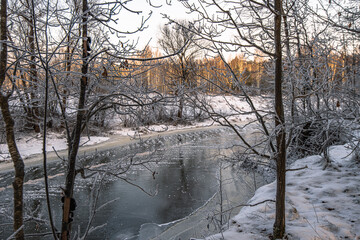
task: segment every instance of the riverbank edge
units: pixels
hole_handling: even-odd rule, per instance
[[[97,144],[86,146],[79,147],[78,156],[82,155],[82,156],[91,154],[100,151],[104,151],[112,149],[119,146],[124,146],[139,142],[145,140],[147,140],[159,137],[164,137],[174,135],[200,131],[208,131],[216,129],[223,129],[227,127],[215,125],[207,126],[195,127],[180,129],[172,130],[161,132],[154,132],[140,135],[135,138],[132,136],[126,136],[118,134],[114,135],[108,135],[109,139],[103,142]],[[43,153],[38,153],[40,154],[35,154],[28,157],[24,158],[25,168],[27,168],[41,165],[43,162]],[[67,148],[56,152],[52,151],[47,153],[47,161],[48,163],[60,161],[67,157]],[[6,172],[13,171],[13,162],[11,161],[0,163],[0,173],[4,173]]]

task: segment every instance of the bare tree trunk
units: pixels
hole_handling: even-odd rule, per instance
[[[183,94],[183,90],[181,90],[179,102],[179,106],[177,116],[179,121],[181,121],[183,117],[184,100]]]
[[[14,164],[15,174],[15,178],[13,183],[14,199],[13,197],[14,209],[14,224],[13,222],[14,231],[16,231],[23,226],[23,193],[24,171],[24,163],[17,148],[14,132],[14,121],[10,113],[8,101],[8,97],[1,95],[0,98],[0,104],[3,118],[5,123],[6,131],[6,138],[8,147],[12,160]],[[16,240],[24,239],[24,231],[20,230],[16,235]],[[2,0],[3,2],[7,0]]]
[[[6,138],[9,151],[14,164],[15,174],[15,178],[13,183],[14,199],[13,198],[14,206],[14,220],[13,226],[15,231],[23,227],[23,193],[24,171],[24,163],[18,150],[15,139],[14,130],[14,121],[11,115],[8,100],[9,96],[4,96],[2,92],[0,92],[0,104],[1,110],[5,125],[6,131]],[[6,75],[7,59],[7,43],[6,45],[7,37],[7,0],[1,0],[1,20],[0,25],[1,37],[0,50],[1,48],[0,57],[0,89],[2,89],[4,85]],[[24,233],[23,229],[20,229],[16,235],[16,239],[19,240],[24,239]]]
[[[290,110],[292,123],[295,123],[295,121],[297,117],[296,100],[295,95],[295,80],[292,76],[294,63],[292,59],[291,52],[290,43],[289,28],[287,16],[284,13],[283,18],[284,25],[285,39],[286,39],[285,42],[287,57],[289,68],[290,84],[292,85],[290,86],[291,92],[291,108]]]
[[[39,119],[40,113],[38,96],[37,91],[38,87],[37,84],[38,80],[38,76],[36,64],[36,58],[35,49],[36,51],[35,42],[35,16],[33,2],[29,0],[26,0],[23,4],[29,13],[29,16],[22,15],[23,19],[27,22],[28,26],[28,32],[26,35],[28,39],[28,44],[30,56],[29,63],[29,68],[28,81],[23,80],[23,86],[25,90],[24,92],[27,97],[27,117],[26,121],[28,126],[33,128],[35,132],[39,133],[40,131]],[[21,79],[26,79],[25,76]]]
[[[282,59],[281,36],[281,24],[282,4],[282,0],[275,0],[275,13],[276,11],[275,20],[275,54],[276,58],[275,67],[275,108],[276,114],[275,118],[276,136],[276,143],[277,141],[276,150],[277,176],[276,206],[276,213],[274,226],[273,231],[274,238],[283,238],[285,231],[285,190],[286,182],[285,184],[286,168],[286,155],[285,138],[286,136],[284,122],[285,124],[282,96]]]
[[[38,90],[37,83],[37,75],[35,51],[35,33],[34,29],[33,12],[29,15],[31,16],[29,24],[29,44],[31,56],[30,57],[30,80],[29,82],[31,87],[30,92],[31,97],[32,101],[30,109],[32,110],[31,113],[32,117],[31,121],[35,132],[38,133],[40,132],[39,121],[39,105],[37,97],[37,88]],[[28,4],[29,6],[29,10],[31,9],[30,4]]]
[[[87,37],[88,5],[87,0],[83,0],[83,24],[82,29],[83,51],[82,75],[80,87],[80,94],[79,99],[77,116],[75,128],[73,133],[71,137],[71,143],[69,144],[68,159],[68,170],[65,185],[63,213],[61,240],[65,240],[70,239],[71,223],[70,218],[71,220],[70,214],[72,207],[73,201],[73,190],[75,182],[76,170],[76,159],[79,147],[82,126],[85,113],[85,100],[86,90],[88,83],[88,79],[87,75],[88,71],[88,45]]]
[[[65,54],[65,62],[66,80],[66,84],[68,83],[68,79],[70,74],[71,68],[71,62],[70,47],[71,35],[70,32],[67,38],[67,46]],[[63,104],[63,111],[65,111],[67,104],[67,90],[65,87],[63,91],[63,96],[62,100]],[[71,31],[71,29],[68,30]]]

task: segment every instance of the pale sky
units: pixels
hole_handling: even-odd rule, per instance
[[[129,11],[123,10],[118,17],[119,18],[118,25],[116,25],[116,28],[123,31],[133,31],[139,27],[141,22],[142,17],[147,18],[150,12],[152,11],[152,15],[146,24],[147,28],[143,31],[135,34],[127,35],[126,39],[136,40],[139,39],[137,48],[139,49],[143,48],[150,40],[150,46],[154,49],[158,46],[157,41],[160,34],[160,26],[161,26],[167,23],[167,20],[162,17],[162,14],[167,14],[173,19],[181,20],[182,19],[191,19],[196,18],[196,15],[189,15],[186,8],[182,4],[179,0],[135,0],[129,1],[126,5],[126,7],[134,11],[141,11],[141,14],[130,13]],[[312,5],[316,4],[319,0],[309,0]],[[155,6],[162,6],[158,8],[150,6],[149,1]],[[122,41],[126,40],[124,38]]]
[[[181,19],[190,18],[188,14],[186,14],[186,9],[179,1],[175,0],[167,1],[170,5],[166,3],[166,0],[152,0],[151,3],[156,6],[163,5],[159,8],[151,7],[149,3],[145,0],[135,0],[126,5],[130,9],[136,11],[142,11],[142,14],[138,14],[130,13],[124,10],[119,17],[119,23],[116,27],[124,31],[132,31],[136,29],[140,26],[142,17],[146,18],[152,10],[152,15],[145,25],[149,27],[142,32],[132,35],[128,35],[127,38],[134,39],[140,38],[138,47],[144,47],[147,42],[151,40],[150,45],[152,47],[157,47],[157,38],[161,32],[159,30],[161,26],[167,23],[167,20],[163,18],[161,14],[166,14],[170,16],[174,19]]]

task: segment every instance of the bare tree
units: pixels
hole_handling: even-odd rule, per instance
[[[6,138],[11,158],[14,164],[15,176],[13,183],[14,199],[13,197],[14,209],[14,213],[13,226],[16,233],[15,237],[19,240],[24,239],[23,220],[23,194],[24,172],[24,163],[18,150],[15,138],[14,121],[10,112],[9,99],[13,92],[15,83],[12,80],[12,75],[16,72],[15,68],[13,73],[11,73],[7,60],[8,52],[7,20],[7,0],[2,0],[1,3],[0,38],[0,89],[0,103],[3,120],[6,128]]]
[[[165,25],[161,28],[161,36],[158,43],[162,49],[166,54],[170,54],[185,46],[183,50],[180,54],[168,59],[169,63],[166,69],[168,86],[176,97],[179,98],[178,103],[179,101],[177,116],[180,121],[183,117],[183,113],[186,89],[193,89],[196,87],[196,83],[195,79],[197,66],[195,61],[196,57],[200,55],[201,47],[195,41],[195,35],[192,31],[192,26],[191,22],[181,21],[179,23],[173,26]]]
[[[283,98],[282,91],[282,66],[282,55],[281,22],[283,13],[282,0],[275,0],[275,4],[274,8],[275,12],[274,20],[275,24],[274,34],[275,54],[275,120],[276,142],[276,157],[277,171],[276,210],[275,221],[274,225],[273,234],[274,238],[283,238],[285,231],[285,198],[286,176],[286,141],[285,126],[284,109],[282,99]]]
[[[83,25],[82,30],[82,48],[83,52],[82,61],[82,68],[81,70],[82,74],[80,86],[80,90],[78,106],[78,110],[76,119],[76,123],[71,141],[69,144],[68,169],[66,177],[65,187],[64,192],[64,201],[62,226],[61,235],[61,239],[65,240],[69,238],[71,229],[70,220],[70,211],[75,210],[72,203],[73,195],[73,189],[75,184],[76,168],[76,159],[80,141],[83,120],[85,113],[85,101],[86,91],[88,83],[88,79],[87,75],[88,71],[88,34],[87,24],[88,20],[88,4],[87,0],[83,0],[82,7],[82,14],[83,12],[82,21]]]

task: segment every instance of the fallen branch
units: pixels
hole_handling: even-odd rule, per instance
[[[291,169],[287,169],[286,172],[291,171],[295,171],[302,170],[308,168],[307,164],[306,166],[305,166],[301,168]]]

